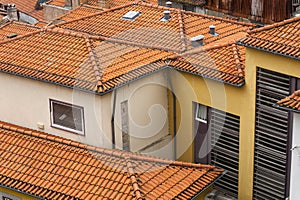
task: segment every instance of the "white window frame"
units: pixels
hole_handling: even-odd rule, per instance
[[[207,123],[207,106],[197,103],[195,115],[195,120],[196,120],[203,123]],[[198,117],[198,113],[200,109],[200,105],[201,106],[205,107],[205,111],[206,119],[202,119]]]
[[[70,132],[75,133],[81,135],[85,135],[85,131],[84,114],[84,107],[72,104],[59,101],[58,100],[50,99],[50,111],[51,127],[57,128],[60,129]],[[70,107],[75,108],[80,110],[81,114],[82,131],[81,131],[67,127],[57,124],[54,123],[53,102],[54,103]]]

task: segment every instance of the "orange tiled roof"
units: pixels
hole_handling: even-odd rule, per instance
[[[173,53],[141,46],[135,46],[110,39],[111,40],[104,41],[99,38],[94,37],[94,39],[84,34],[66,31],[60,29],[36,31],[10,40],[10,42],[4,42],[0,43],[1,52],[0,57],[0,70],[4,72],[41,80],[69,87],[77,87],[82,89],[99,93],[105,92],[122,83],[132,79],[124,79],[120,76],[140,67],[161,59],[165,59],[170,56],[174,55]],[[142,71],[143,74],[151,72],[151,67],[146,71]]]
[[[61,17],[60,17],[54,21],[69,21],[81,18],[86,16],[95,14],[96,13],[102,12],[104,10],[101,8],[95,7],[84,4],[75,9],[70,11],[70,12]]]
[[[39,21],[45,22],[43,21],[45,21],[44,17],[44,13],[43,9],[39,10],[36,10],[35,7],[37,0],[0,0],[0,4],[15,4],[17,9],[21,12],[26,14],[30,16],[31,16]]]
[[[229,42],[221,45],[211,46],[198,51],[181,54],[180,58],[173,60],[171,60],[170,65],[174,67],[178,70],[201,75],[201,76],[227,83],[237,85],[241,85],[244,83],[245,53],[245,48],[237,45],[233,42]]]
[[[230,37],[230,39],[240,39],[240,37],[245,36],[250,27],[253,27],[253,25],[215,17],[200,14],[176,9],[153,5],[142,2],[133,3],[121,6],[79,19],[59,24],[56,26],[66,29],[87,33],[92,35],[110,37],[133,42],[139,44],[146,44],[150,46],[162,47],[170,49],[174,51],[184,51],[192,49],[190,38],[200,35],[200,34],[205,36],[204,44],[212,44]],[[121,19],[123,15],[130,11],[136,11],[142,13],[135,20],[131,21]],[[161,22],[160,20],[163,16],[163,10],[171,10],[171,19],[167,22]],[[215,25],[218,36],[214,36],[208,33],[210,25]]]
[[[165,160],[123,151],[98,148],[41,132],[21,127],[3,122],[0,122],[0,185],[35,196],[45,199],[139,199],[189,199],[193,197],[210,185],[215,180],[222,175],[223,170],[210,165],[204,165]]]
[[[118,6],[119,6],[133,2],[135,2],[135,0],[105,0],[106,7],[108,8],[112,8]],[[87,4],[93,6],[99,7],[102,4],[100,3],[104,0],[87,0],[86,3]],[[142,0],[145,2],[150,3],[156,5],[158,5],[158,0]]]
[[[65,7],[65,0],[51,0],[46,3],[48,4],[61,7]]]
[[[290,19],[277,23],[257,29],[253,30],[254,31],[249,32],[249,36],[241,40],[239,43],[248,47],[270,52],[287,56],[299,59],[300,57],[300,53],[299,49],[300,47],[300,43],[298,39],[298,35],[300,35],[300,17],[296,17],[291,19]]]
[[[207,3],[206,2],[205,0],[174,0],[174,2],[183,3],[189,4],[197,6],[203,6]]]
[[[12,21],[10,21],[4,24],[5,25],[0,26],[0,41],[2,40],[6,40],[7,38],[10,34],[16,34],[21,35],[38,30],[39,28],[35,26],[34,26],[24,23]]]
[[[291,96],[286,97],[283,99],[277,102],[277,106],[278,105],[282,107],[285,107],[292,110],[300,112],[300,90],[295,91],[293,94],[289,95]]]

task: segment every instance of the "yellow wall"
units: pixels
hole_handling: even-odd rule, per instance
[[[239,172],[239,199],[247,200],[252,198],[253,170],[254,137],[255,115],[255,72],[250,70],[246,70],[247,75],[246,80],[246,85],[241,87],[237,87],[189,74],[172,71],[172,81],[174,85],[174,91],[178,100],[177,105],[177,127],[177,158],[183,161],[194,162],[193,147],[193,124],[194,118],[193,113],[192,102],[197,102],[207,106],[228,112],[235,115],[240,116],[240,133]],[[173,123],[170,119],[170,126],[171,128]]]
[[[5,189],[7,188],[0,187],[0,192],[4,192],[11,195],[21,198],[23,200],[38,200],[38,198],[30,197],[32,196],[25,195],[21,193],[13,191],[14,190]]]
[[[177,100],[177,157],[179,160],[193,162],[193,124],[194,118],[193,113],[192,102],[197,102],[210,107],[216,108],[235,115],[240,116],[239,173],[239,191],[238,198],[245,200],[252,199],[253,177],[254,164],[255,114],[256,84],[256,74],[257,66],[270,70],[275,71],[289,75],[300,77],[300,62],[296,60],[285,57],[247,48],[246,53],[245,85],[241,87],[237,87],[211,80],[205,79],[201,77],[189,74],[172,71],[172,80]],[[172,116],[170,116],[170,127],[173,126]]]

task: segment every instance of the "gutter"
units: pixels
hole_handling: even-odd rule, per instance
[[[270,53],[277,55],[283,56],[289,58],[297,60],[299,60],[300,62],[300,58],[292,56],[278,52],[262,48],[257,47],[250,45],[248,45],[239,41],[236,43],[241,46],[245,46],[245,47],[254,49]]]
[[[47,199],[40,196],[29,193],[19,190],[18,189],[6,186],[0,183],[0,187],[2,187],[6,189],[11,190],[15,192],[20,193],[24,195],[32,197],[43,200],[47,200]]]
[[[111,120],[111,124],[112,136],[112,149],[115,149],[116,142],[115,141],[115,117],[116,101],[117,94],[117,90],[116,88],[113,92],[113,108]]]
[[[225,169],[224,172],[220,175],[212,182],[205,187],[203,188],[205,189],[203,189],[193,197],[192,196],[191,200],[196,200],[199,195],[200,195],[206,190],[214,184],[215,184],[216,180],[217,181],[227,173],[227,172]]]
[[[276,108],[283,109],[281,110],[289,111],[297,113],[300,113],[300,110],[298,110],[291,108],[286,107],[278,105],[279,104],[273,104],[272,106]]]
[[[170,68],[167,64],[168,71],[167,69],[167,77],[168,83],[170,87],[172,93],[173,113],[173,130],[174,146],[174,160],[178,159],[177,158],[177,136],[176,138],[177,130],[177,119],[176,115],[177,111],[176,106],[176,96],[174,92],[173,91],[173,86],[170,76]]]

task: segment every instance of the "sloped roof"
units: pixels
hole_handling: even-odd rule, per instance
[[[285,108],[298,112],[300,112],[300,90],[295,91],[292,95],[291,93],[291,95],[284,98],[277,102],[277,105],[281,107]]]
[[[112,8],[118,6],[119,6],[133,2],[135,2],[135,0],[106,0],[105,3],[106,3],[106,7],[108,8]],[[87,0],[86,3],[87,4],[93,6],[99,7],[101,5],[101,1],[103,0]],[[150,3],[156,5],[158,5],[158,0],[142,0],[145,2]]]
[[[251,31],[247,37],[243,39],[239,42],[241,45],[245,45],[246,47],[255,48],[260,50],[291,57],[296,59],[300,59],[300,43],[299,39],[300,31],[299,26],[300,28],[300,17],[296,17],[291,19],[285,20],[281,22],[270,25]]]
[[[0,41],[2,40],[6,40],[8,35],[12,34],[16,34],[21,35],[32,32],[38,30],[39,30],[39,28],[35,26],[20,22],[12,21],[8,21],[8,22],[0,26]]]
[[[77,19],[90,15],[101,12],[104,10],[101,8],[90,6],[86,4],[84,4],[73,10],[70,10],[69,13],[66,14],[62,16],[55,20],[54,19],[54,23],[56,23],[62,21],[70,21],[76,19]]]
[[[90,34],[96,36],[102,36],[115,38],[140,44],[146,44],[150,46],[163,47],[178,52],[182,52],[193,48],[190,41],[190,38],[200,35],[205,35],[204,44],[212,44],[228,37],[231,39],[240,39],[254,25],[245,23],[233,21],[228,19],[224,19],[181,10],[177,9],[148,4],[143,2],[135,2],[121,6],[99,13],[56,25],[57,26],[66,29]],[[140,14],[134,21],[124,20],[121,17],[130,11],[140,12]],[[171,19],[166,22],[159,21],[163,18],[163,10],[170,10]],[[215,25],[218,36],[209,35],[209,25]]]
[[[44,16],[44,12],[43,9],[37,10],[36,11],[35,6],[37,2],[37,0],[0,0],[0,4],[15,4],[17,9],[18,10],[23,13],[27,14],[27,15],[31,16],[39,21],[45,22]]]
[[[0,122],[0,185],[35,196],[45,199],[147,199],[189,199],[193,197],[203,190],[223,174],[223,170],[210,165],[205,165],[166,160],[142,155],[123,151],[98,148],[73,141],[64,138],[2,122]]]
[[[99,38],[92,38],[87,35],[79,33],[62,30],[61,29],[53,30],[48,29],[34,32],[12,39],[10,41],[0,43],[1,52],[0,57],[0,70],[3,72],[53,83],[73,88],[79,88],[84,90],[98,93],[102,93],[110,89],[115,86],[108,81],[112,79],[117,83],[124,80],[119,76],[140,67],[161,59],[165,59],[169,56],[173,56],[173,53],[141,46],[135,46],[121,42],[117,43],[113,40],[108,40],[104,41]]]

